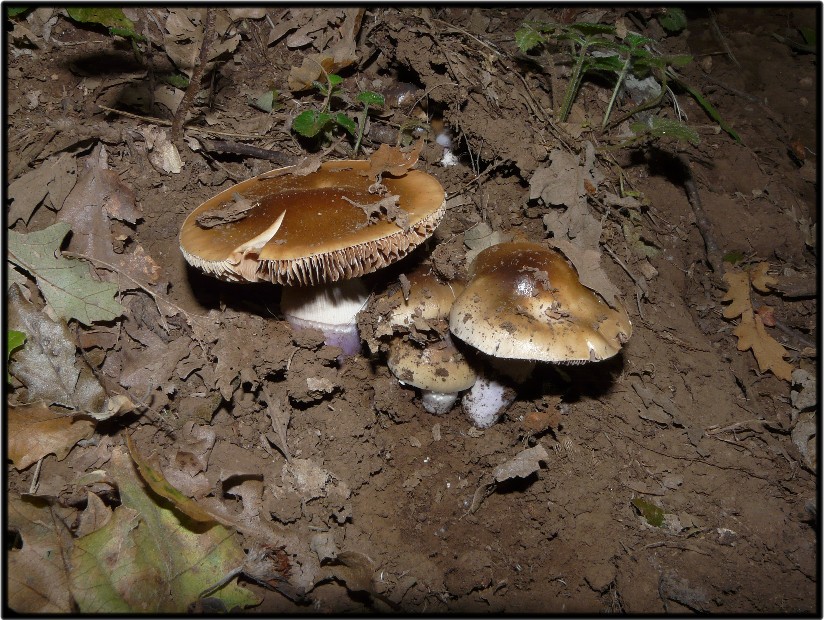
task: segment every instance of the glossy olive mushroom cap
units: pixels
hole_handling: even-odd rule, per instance
[[[578,363],[601,360],[614,356],[631,335],[632,327],[625,308],[611,309],[596,293],[580,284],[576,271],[559,252],[529,242],[513,242],[491,246],[480,253],[469,268],[470,279],[463,292],[454,303],[450,315],[450,331],[461,340],[487,354],[495,357],[563,363]]]
[[[445,193],[437,179],[421,171],[411,170],[396,178],[385,176],[381,181],[388,191],[386,195],[400,197],[391,217],[370,217],[369,211],[382,197],[368,192],[375,179],[368,177],[369,161],[326,162],[315,172],[302,176],[291,174],[292,168],[285,168],[260,175],[229,188],[199,206],[185,219],[180,236],[180,249],[189,263],[209,274],[230,281],[264,281],[288,285],[313,285],[359,277],[377,270],[402,258],[432,234],[443,216]],[[222,216],[239,208],[244,212],[235,220]],[[209,215],[221,223],[208,224]]]

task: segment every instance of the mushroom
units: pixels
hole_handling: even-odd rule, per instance
[[[447,318],[455,297],[464,289],[461,282],[442,283],[424,266],[405,277],[406,283],[389,294],[386,302],[391,309],[386,317],[394,334],[398,330],[409,332],[405,335],[395,334],[389,344],[388,367],[401,384],[407,384],[422,390],[422,404],[425,410],[434,414],[443,414],[449,411],[457,400],[459,393],[468,389],[475,383],[476,375],[464,356],[455,346],[449,334]]]
[[[407,170],[398,177],[370,178],[370,162],[356,160],[323,163],[317,171],[301,175],[292,167],[273,170],[233,186],[203,203],[186,218],[180,234],[180,248],[187,262],[208,274],[227,281],[270,282],[284,285],[280,309],[296,328],[314,327],[323,330],[328,343],[338,346],[351,355],[361,347],[354,318],[368,298],[368,290],[358,279],[402,258],[431,236],[443,216],[445,193],[437,179],[419,170]]]
[[[449,323],[452,334],[488,356],[502,361],[495,366],[505,372],[510,365],[517,372],[508,372],[518,381],[524,381],[537,361],[561,364],[573,364],[604,360],[615,355],[631,336],[632,326],[625,308],[616,301],[616,309],[611,308],[594,292],[581,284],[575,270],[559,252],[534,243],[510,242],[493,245],[479,253],[469,268],[469,281],[452,306]],[[504,384],[495,378],[481,376],[464,399],[464,409],[477,425],[483,427],[493,424],[509,404],[504,393]],[[490,395],[494,397],[491,405],[486,403]]]
[[[395,337],[389,346],[388,367],[401,384],[407,384],[420,389],[422,393],[421,401],[425,410],[433,414],[443,414],[451,410],[460,393],[472,387],[476,380],[476,374],[464,357],[456,348],[447,331],[436,341],[420,346],[407,339]]]

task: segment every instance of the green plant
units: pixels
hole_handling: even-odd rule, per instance
[[[526,53],[536,48],[553,49],[562,44],[569,44],[572,68],[558,116],[559,121],[566,121],[584,76],[588,73],[606,74],[613,82],[612,95],[601,122],[601,129],[622,122],[641,111],[659,108],[669,90],[669,83],[673,82],[693,97],[711,118],[735,140],[740,141],[738,135],[727,125],[714,107],[694,88],[685,83],[675,70],[692,62],[690,55],[665,55],[657,52],[653,40],[633,32],[627,32],[620,36],[615,26],[594,23],[562,24],[535,22],[527,22],[516,32],[515,40],[522,52]],[[626,86],[630,75],[639,80],[653,78],[658,87],[655,94],[611,123],[610,118],[621,90]],[[695,143],[698,139],[697,134],[678,121],[655,124],[651,119],[645,136],[656,137],[667,135]],[[685,26],[686,18],[682,10],[672,9],[658,16],[667,30],[677,31]]]
[[[370,107],[381,107],[385,104],[383,96],[372,91],[360,91],[356,97],[356,101],[364,105],[358,117],[358,122],[344,112],[332,112],[332,100],[341,94],[340,85],[344,79],[336,74],[326,74],[327,80],[325,84],[317,81],[313,82],[314,87],[324,98],[321,109],[306,110],[294,118],[292,125],[292,129],[304,137],[313,138],[324,132],[332,131],[338,126],[355,138],[354,154],[359,151],[365,128],[366,121]]]
[[[97,24],[108,28],[109,34],[115,36],[119,36],[130,39],[134,41],[141,41],[146,40],[142,36],[136,33],[133,22],[127,18],[121,9],[115,8],[83,7],[67,7],[66,11],[69,17],[76,22]]]

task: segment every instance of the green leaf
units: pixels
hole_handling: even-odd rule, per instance
[[[592,70],[609,71],[617,73],[621,72],[624,62],[618,55],[613,55],[609,56],[592,56],[587,64],[589,69]]]
[[[43,230],[27,234],[8,231],[8,255],[11,262],[34,277],[40,290],[57,315],[67,321],[74,319],[86,325],[102,321],[110,321],[123,314],[125,308],[113,298],[118,291],[118,285],[112,282],[103,282],[92,279],[88,266],[80,261],[66,259],[59,255],[60,246],[70,228],[65,222],[59,222]]]
[[[632,131],[639,135],[647,134],[655,138],[673,138],[684,141],[689,142],[694,145],[700,144],[700,139],[696,131],[690,127],[676,120],[665,118],[653,117],[649,125],[641,122],[631,124]]]
[[[575,30],[586,36],[591,36],[601,34],[611,34],[615,32],[615,27],[610,25],[585,22],[578,23],[570,24],[570,28]]]
[[[199,524],[174,510],[167,502],[148,492],[142,483],[129,456],[122,446],[113,450],[108,470],[118,487],[121,503],[104,526],[76,540],[70,556],[70,589],[81,614],[118,612],[152,614],[184,613],[210,588],[218,584],[244,563],[245,555],[234,532],[220,525]],[[259,604],[259,600],[251,591],[238,585],[235,578],[208,596],[221,601],[227,611]]]
[[[544,41],[542,35],[530,25],[525,25],[516,31],[515,36],[515,41],[519,49],[524,53],[528,52]]]
[[[338,113],[334,119],[337,124],[342,127],[353,136],[357,133],[357,124],[350,118],[343,113]]]
[[[324,129],[332,120],[332,115],[327,113],[323,113],[316,110],[306,110],[293,119],[292,129],[304,137],[314,137]]]
[[[673,33],[677,33],[683,30],[687,24],[687,19],[683,9],[677,8],[669,8],[657,16],[658,21],[663,28],[669,32]]]
[[[111,28],[123,29],[134,32],[134,23],[126,17],[122,10],[117,8],[67,7],[66,10],[70,18],[78,22],[85,23],[96,23]]]
[[[26,340],[26,334],[20,331],[9,329],[7,336],[7,362],[14,351],[23,346]],[[11,382],[11,376],[7,371],[7,381]]]
[[[735,265],[743,261],[746,256],[739,250],[733,250],[726,253],[723,257],[723,261]]]
[[[633,499],[632,503],[649,525],[656,527],[660,527],[663,525],[665,512],[661,508],[650,502],[639,497]]]
[[[628,45],[632,47],[641,47],[653,43],[652,40],[637,33],[629,32],[625,38],[624,37],[624,42]]]
[[[668,72],[668,75],[672,78],[693,97],[711,118],[726,132],[737,142],[741,142],[739,135],[725,122],[715,107],[707,100],[703,96],[699,91],[682,80],[674,73]]]
[[[187,88],[189,84],[189,78],[183,74],[173,73],[168,73],[160,76],[162,81],[178,89],[183,90]]]
[[[32,7],[11,7],[7,9],[7,13],[8,17],[15,17],[21,15],[27,11]]]
[[[331,86],[333,88],[339,85],[343,82],[343,78],[339,75],[332,73],[334,74],[328,74],[327,77],[328,82]]]
[[[385,102],[384,98],[381,94],[371,91],[362,91],[356,96],[356,100],[369,106],[380,107],[384,106]]]

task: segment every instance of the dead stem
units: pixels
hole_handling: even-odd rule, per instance
[[[179,141],[186,115],[200,87],[200,83],[204,72],[208,57],[208,52],[213,33],[215,20],[215,8],[211,7],[206,9],[206,16],[198,61],[193,70],[188,87],[175,113],[171,133],[171,141],[174,145]]]
[[[160,118],[140,115],[98,104],[100,109],[123,116],[162,126],[171,126],[173,122]],[[193,127],[189,126],[184,128],[185,130],[214,135],[238,138],[253,139],[257,139],[261,137],[260,135],[236,133],[220,131],[207,128]]]
[[[712,225],[704,211],[700,197],[694,178],[689,160],[686,154],[678,153],[677,158],[683,167],[685,175],[684,186],[696,219],[696,224],[704,241],[708,262],[716,277],[720,279],[723,273],[723,256],[712,232]]]

